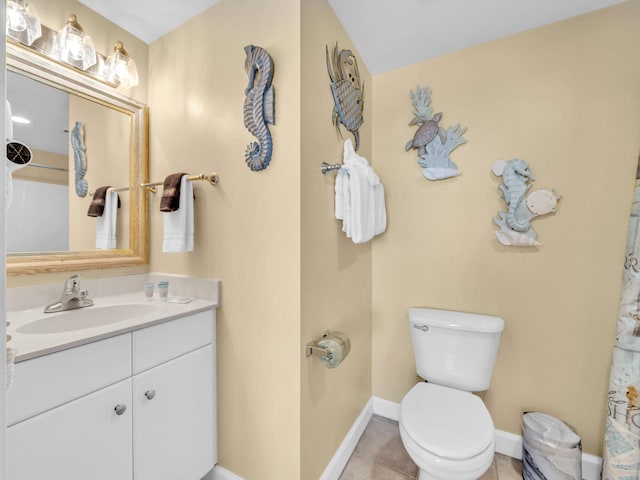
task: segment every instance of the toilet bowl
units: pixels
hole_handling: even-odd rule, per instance
[[[471,392],[486,390],[489,386],[504,323],[503,318],[459,312],[421,308],[409,308],[409,322],[417,374],[427,381],[416,384],[401,400],[399,424],[401,439],[410,457],[419,468],[419,480],[477,480],[486,472],[493,462],[495,450],[495,429],[490,415],[482,400]]]
[[[414,386],[404,397],[400,406],[400,429],[401,439],[409,455],[420,470],[418,480],[476,480],[486,472],[492,463],[495,451],[495,430],[490,415],[480,398],[468,392],[423,382]]]

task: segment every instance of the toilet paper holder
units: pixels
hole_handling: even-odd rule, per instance
[[[318,356],[323,365],[328,368],[335,368],[344,360],[350,351],[351,346],[349,337],[342,332],[326,330],[322,338],[316,341],[312,341],[306,344],[305,351],[305,356],[309,357],[314,355]]]
[[[313,355],[316,355],[320,357],[325,357],[330,354],[328,348],[318,345],[316,341],[312,341],[307,344],[305,348],[305,357],[309,357]]]

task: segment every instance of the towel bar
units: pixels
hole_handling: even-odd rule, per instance
[[[209,184],[213,186],[217,184],[219,180],[218,174],[214,173],[204,174],[192,175],[187,177],[187,181],[208,180]],[[157,189],[156,187],[164,184],[164,181],[159,182],[146,183],[140,184],[140,188],[142,188],[152,193],[156,193]]]
[[[331,165],[326,162],[322,162],[321,167],[321,171],[324,176],[330,172],[335,171],[341,170],[342,166],[341,164],[335,164]]]
[[[120,192],[129,191],[130,189],[130,187],[119,187],[117,188],[111,187],[106,191],[109,192]],[[87,194],[90,196],[94,196],[95,192],[93,191],[91,191]]]

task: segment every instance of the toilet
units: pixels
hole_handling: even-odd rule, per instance
[[[495,431],[492,419],[482,400],[471,392],[488,390],[505,321],[501,317],[423,308],[409,308],[410,332],[418,375],[425,380],[414,386],[401,400],[399,424],[401,439],[410,457],[419,468],[418,480],[477,480],[486,472],[492,463],[495,451]]]

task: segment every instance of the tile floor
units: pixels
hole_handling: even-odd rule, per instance
[[[397,422],[374,415],[370,421],[354,452],[341,475],[339,480],[416,480],[418,471],[416,465],[411,461],[402,444]],[[522,467],[520,461],[496,453],[495,461],[486,473],[479,480],[520,480],[522,476]]]

